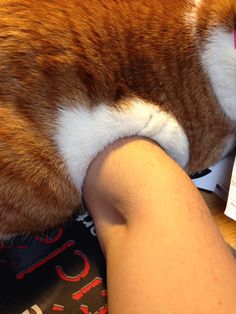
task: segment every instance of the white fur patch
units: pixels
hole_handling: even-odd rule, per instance
[[[183,130],[176,120],[168,114],[160,110],[158,106],[137,99],[129,102],[129,106],[118,110],[102,104],[92,109],[90,109],[79,104],[76,107],[67,109],[61,109],[58,118],[58,126],[55,138],[61,154],[77,187],[81,189],[89,165],[99,152],[101,152],[107,146],[120,138],[135,136],[141,136],[153,139],[160,145],[183,167],[187,165],[189,156],[188,145],[188,140]]]
[[[228,33],[221,29],[216,29],[211,35],[208,39],[205,48],[201,52],[201,57],[202,63],[209,76],[214,92],[217,97],[221,107],[224,112],[230,120],[236,121],[236,51],[234,47],[234,40],[233,33]]]
[[[232,134],[226,138],[225,141],[222,151],[221,159],[223,159],[225,157],[231,152],[235,149],[236,145],[236,138],[235,134]]]

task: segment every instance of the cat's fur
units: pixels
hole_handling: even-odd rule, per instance
[[[0,7],[0,235],[26,233],[44,230],[64,221],[80,204],[80,191],[87,168],[92,159],[109,143],[121,137],[137,135],[151,138],[157,142],[190,173],[205,168],[218,160],[234,147],[236,112],[236,52],[233,41],[233,33],[236,23],[236,0],[63,0],[1,0]]]

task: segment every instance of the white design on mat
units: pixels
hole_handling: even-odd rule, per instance
[[[43,314],[43,313],[39,306],[37,305],[35,305],[30,308],[33,310],[34,310],[35,314]],[[28,310],[24,310],[26,311],[22,312],[22,314],[30,314],[30,311]]]
[[[68,108],[60,109],[58,117],[58,127],[55,136],[55,140],[58,146],[60,152],[78,189],[81,189],[88,167],[97,154],[103,150],[107,145],[112,143],[121,138],[135,136],[143,136],[152,139],[162,146],[165,151],[183,167],[187,165],[189,157],[188,140],[182,128],[174,118],[168,114],[160,110],[158,106],[143,101],[138,98],[129,102],[129,106],[119,110],[110,107],[104,104],[101,104],[93,109],[90,109],[79,104],[73,108]]]
[[[230,120],[236,121],[236,51],[234,47],[234,41],[233,32],[227,32],[221,29],[215,29],[214,31],[208,39],[206,44],[204,48],[201,52],[202,63],[205,69],[209,76],[214,92],[217,97],[221,107]]]

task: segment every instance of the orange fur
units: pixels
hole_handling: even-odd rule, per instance
[[[80,196],[71,181],[63,161],[59,155],[53,141],[55,125],[55,116],[61,102],[65,99],[73,101],[79,99],[88,106],[95,106],[103,100],[117,107],[123,99],[134,95],[157,104],[175,117],[184,129],[188,137],[190,146],[190,160],[187,171],[193,172],[208,166],[216,161],[222,148],[222,144],[227,136],[235,132],[234,127],[220,109],[207,77],[201,68],[197,47],[202,44],[213,27],[221,24],[229,30],[233,28],[236,20],[236,6],[233,0],[207,0],[199,12],[197,24],[197,33],[200,39],[198,44],[192,33],[192,26],[184,23],[184,15],[194,6],[190,0],[91,0],[87,1],[71,0],[1,0],[0,11],[0,234],[31,232],[43,230],[62,222],[75,211],[80,203]]]

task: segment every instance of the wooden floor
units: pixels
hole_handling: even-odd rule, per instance
[[[221,232],[227,243],[229,243],[232,247],[236,248],[236,222],[229,218],[224,215],[224,211],[225,209],[226,203],[216,195],[213,193],[201,192],[201,193],[206,201],[212,213]]]

